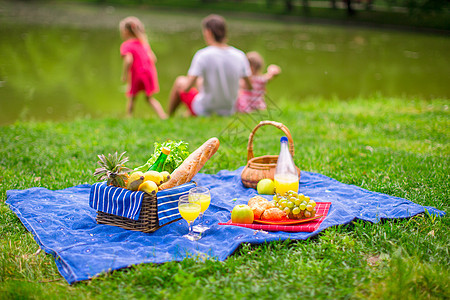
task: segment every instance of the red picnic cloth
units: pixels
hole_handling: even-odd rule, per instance
[[[316,202],[316,215],[322,215],[322,217],[305,223],[301,223],[296,225],[279,225],[257,224],[258,223],[248,224],[232,223],[230,219],[227,223],[217,223],[220,225],[230,225],[243,227],[257,230],[272,231],[299,232],[313,232],[317,230],[322,222],[326,217],[331,206],[331,202]]]

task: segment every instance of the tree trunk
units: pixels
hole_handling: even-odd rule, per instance
[[[337,9],[336,0],[332,0],[330,1],[331,3],[331,8],[333,9]]]
[[[348,16],[353,16],[355,13],[355,11],[352,6],[352,0],[346,0],[347,8],[347,12]]]
[[[290,13],[291,12],[293,11],[293,5],[292,0],[285,0],[285,4],[286,12]]]
[[[302,2],[303,10],[305,14],[309,14],[309,5],[308,0],[302,0]]]

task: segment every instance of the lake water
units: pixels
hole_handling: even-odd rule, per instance
[[[0,25],[0,125],[10,124],[18,120],[68,120],[80,117],[124,117],[126,100],[124,94],[125,86],[120,80],[122,62],[119,54],[120,38],[116,24],[120,19],[128,14],[138,15],[146,24],[151,45],[158,58],[157,66],[161,90],[156,96],[166,109],[169,91],[176,76],[186,73],[193,55],[198,48],[205,47],[199,25],[204,15],[183,15],[174,13],[117,11],[108,18],[108,24],[98,23],[91,19],[91,26],[80,23],[37,24],[33,22],[8,22]],[[313,97],[347,99],[377,95],[388,97],[421,98],[425,99],[450,98],[450,37],[430,34],[344,27],[311,25],[227,17],[229,28],[229,43],[245,51],[257,50],[262,54],[267,64],[274,63],[282,67],[282,74],[268,85],[268,94],[274,101],[302,101]],[[136,117],[157,117],[140,97],[136,109]]]

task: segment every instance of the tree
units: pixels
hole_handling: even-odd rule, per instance
[[[344,1],[346,4],[347,10],[347,14],[348,16],[352,16],[356,13],[354,9],[353,8],[352,4],[352,0],[344,0]]]
[[[286,12],[288,12],[288,13],[292,12],[294,7],[293,6],[293,1],[291,0],[284,0],[285,4]]]
[[[410,15],[417,15],[426,14],[439,13],[450,10],[450,1],[446,0],[385,0],[390,7],[396,5],[406,7],[408,10]]]

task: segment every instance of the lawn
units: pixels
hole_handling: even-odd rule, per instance
[[[270,103],[268,111],[259,114],[224,117],[172,119],[161,121],[154,119],[81,119],[68,122],[18,123],[0,127],[0,244],[0,299],[49,299],[138,298],[179,299],[193,298],[246,299],[255,298],[274,299],[323,298],[406,299],[446,299],[450,297],[449,278],[449,215],[439,218],[425,214],[403,220],[388,220],[375,224],[359,221],[325,230],[317,236],[305,241],[288,241],[257,245],[244,244],[224,262],[214,260],[198,261],[191,259],[159,265],[149,264],[134,266],[69,286],[58,273],[53,257],[40,251],[32,236],[4,203],[7,190],[28,188],[37,186],[52,189],[60,189],[84,183],[94,183],[92,174],[96,166],[97,154],[125,151],[130,158],[129,166],[134,167],[144,163],[153,151],[153,142],[179,138],[188,142],[192,151],[210,137],[216,136],[222,141],[219,150],[200,172],[213,174],[223,169],[235,169],[246,163],[246,145],[250,131],[260,120],[269,119],[282,122],[290,129],[295,143],[295,162],[302,170],[318,172],[348,184],[353,184],[369,190],[405,198],[421,205],[430,206],[449,212],[449,99],[419,100],[375,97],[345,101],[314,99],[292,102]],[[278,154],[279,129],[266,126],[259,129],[254,141],[255,155]]]

